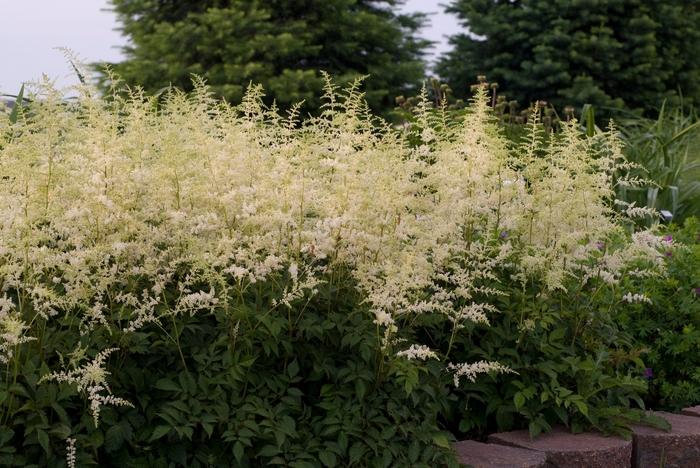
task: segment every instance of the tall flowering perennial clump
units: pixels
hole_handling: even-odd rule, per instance
[[[40,324],[61,318],[79,330],[80,341],[68,367],[46,375],[44,381],[72,382],[87,396],[96,425],[101,405],[129,405],[127,399],[111,395],[106,367],[111,349],[96,349],[92,337],[104,332],[131,334],[150,324],[158,326],[181,315],[235,311],[244,292],[273,278],[280,285],[270,313],[279,313],[307,300],[338,270],[350,271],[383,339],[382,353],[410,359],[441,359],[454,376],[475,379],[478,373],[509,370],[495,362],[450,363],[451,340],[444,355],[420,343],[404,343],[415,317],[433,313],[450,321],[453,339],[467,323],[488,324],[490,314],[497,312],[487,299],[499,293],[494,270],[511,264],[516,282],[540,275],[551,289],[563,288],[564,278],[581,274],[618,278],[630,258],[641,255],[658,260],[652,233],[637,237],[626,252],[601,252],[597,245],[622,231],[623,222],[614,209],[614,188],[624,168],[614,131],[599,140],[584,139],[571,121],[556,144],[545,145],[534,121],[531,139],[519,148],[510,148],[492,120],[485,90],[479,90],[464,121],[451,124],[428,108],[426,96],[418,109],[421,144],[412,147],[395,128],[371,116],[357,84],[341,92],[328,80],[323,114],[300,122],[293,108],[285,117],[262,104],[262,89],[251,87],[239,107],[216,101],[199,80],[192,95],[171,91],[160,101],[137,90],[121,90],[105,101],[87,87],[78,87],[79,99],[68,102],[46,82],[38,87],[32,106],[22,111],[16,124],[0,115],[0,341],[2,361],[12,360],[13,350],[30,340],[41,339]]]

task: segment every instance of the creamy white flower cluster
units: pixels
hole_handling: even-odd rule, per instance
[[[24,343],[35,340],[35,337],[26,336],[25,333],[29,327],[21,318],[17,313],[14,302],[5,296],[0,297],[0,362],[7,364],[13,356],[15,348]]]
[[[312,269],[305,267],[300,279],[299,268],[297,263],[292,263],[288,269],[289,275],[291,279],[291,284],[285,285],[281,298],[272,300],[273,306],[277,306],[281,304],[288,308],[292,308],[292,303],[297,300],[315,295],[317,292],[316,286],[321,282]]]
[[[75,468],[77,459],[76,458],[76,439],[69,437],[66,440],[66,464],[68,468]]]
[[[496,362],[480,361],[473,363],[449,364],[448,368],[453,374],[455,388],[459,386],[459,378],[464,377],[471,382],[475,382],[478,375],[486,373],[510,373],[514,372],[513,370]]]
[[[428,346],[412,344],[408,349],[403,350],[396,353],[396,355],[400,357],[404,357],[409,360],[419,360],[434,359],[439,360],[439,358],[435,352],[431,350]]]
[[[622,298],[623,301],[629,303],[645,303],[652,304],[652,300],[644,294],[635,293],[627,292]]]
[[[109,348],[98,353],[92,361],[77,369],[51,373],[42,377],[41,381],[52,381],[60,383],[68,383],[77,385],[78,391],[85,391],[90,404],[90,408],[95,426],[98,427],[100,410],[103,405],[123,406],[134,407],[131,403],[121,398],[113,396],[106,381],[109,372],[104,369],[106,359],[113,352],[117,350],[116,348]]]

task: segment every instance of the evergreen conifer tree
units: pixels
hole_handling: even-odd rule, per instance
[[[700,3],[692,0],[453,0],[447,10],[457,15],[468,32],[451,37],[453,50],[440,59],[438,72],[458,94],[466,94],[477,75],[486,75],[489,81],[496,81],[509,97],[526,104],[541,99],[551,102],[560,107],[569,104],[579,106],[588,102],[600,108],[656,109],[665,97],[674,96],[679,90],[690,100],[700,104],[700,62],[696,59],[700,49]]]
[[[250,83],[263,84],[268,97],[282,107],[306,99],[308,110],[318,106],[318,96],[324,82],[319,71],[327,71],[338,82],[349,81],[359,76],[370,75],[364,86],[370,106],[377,110],[392,108],[395,95],[415,92],[424,74],[423,53],[429,42],[418,38],[416,33],[426,20],[423,14],[397,14],[396,9],[403,0],[110,0],[130,44],[123,48],[127,60],[112,65],[113,70],[130,85],[141,85],[150,93],[171,84],[186,90],[190,89],[192,74],[200,75],[211,85],[214,92],[236,103]]]

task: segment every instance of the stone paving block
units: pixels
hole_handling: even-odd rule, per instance
[[[700,417],[659,412],[653,413],[664,418],[672,425],[671,431],[667,432],[662,430],[646,426],[633,426],[634,450],[633,459],[635,468],[700,468]]]
[[[690,416],[700,417],[700,406],[692,406],[694,407],[689,407],[682,410],[681,413],[682,414]]]
[[[455,443],[455,449],[458,455],[459,462],[475,468],[540,468],[545,466],[545,455],[540,452],[518,448],[492,444],[488,444],[470,440]]]
[[[630,468],[632,457],[632,442],[618,437],[607,437],[597,433],[586,433],[572,434],[564,427],[555,427],[551,432],[543,434],[532,440],[527,431],[516,431],[493,434],[488,439],[490,443],[496,443],[539,451],[546,455],[546,468]]]

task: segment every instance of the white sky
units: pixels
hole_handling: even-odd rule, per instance
[[[0,0],[0,93],[16,94],[23,82],[38,79],[44,73],[56,80],[59,87],[73,84],[76,80],[61,51],[55,50],[56,46],[70,48],[85,62],[115,62],[121,59],[119,47],[127,41],[114,29],[118,26],[113,13],[104,10],[109,6],[108,0]],[[440,42],[431,51],[434,55],[447,50],[446,36],[460,31],[455,17],[444,14],[442,4],[449,0],[408,0],[402,10],[433,13],[430,17],[431,24],[422,33],[426,38]]]
[[[461,29],[456,17],[450,14],[444,13],[445,5],[451,3],[451,0],[406,0],[403,10],[409,12],[415,12],[419,11],[429,14],[429,24],[422,32],[423,36],[428,39],[437,42],[430,51],[433,58],[449,49],[449,45],[447,41],[447,37],[459,33]]]

